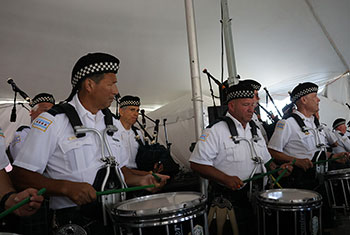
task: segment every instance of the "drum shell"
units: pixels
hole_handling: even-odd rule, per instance
[[[318,193],[310,190],[288,189],[274,189],[272,190],[267,190],[257,195],[257,202],[258,206],[257,210],[258,220],[258,228],[259,234],[267,234],[271,235],[278,234],[288,235],[307,234],[321,234],[322,230],[321,218],[322,196]]]
[[[199,193],[195,192],[175,192],[171,193],[167,193],[150,195],[132,199],[118,203],[111,208],[110,212],[113,220],[117,225],[135,228],[143,228],[148,227],[163,226],[180,223],[197,218],[202,216],[206,218],[206,198]],[[164,204],[159,206],[156,205],[158,200],[165,202],[170,198],[169,202],[174,201],[166,206]],[[182,200],[181,197],[189,197],[190,201]],[[180,203],[174,202],[180,197]],[[142,206],[143,203],[148,203],[148,206]],[[139,203],[140,205],[138,210],[137,208]]]

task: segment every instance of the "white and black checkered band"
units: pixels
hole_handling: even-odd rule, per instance
[[[138,100],[124,100],[126,101],[121,101],[120,104],[120,108],[127,106],[140,106],[140,101]]]
[[[253,98],[254,96],[254,91],[252,90],[236,90],[238,91],[233,91],[229,92],[227,96],[227,100],[229,101],[233,99],[246,98]]]
[[[117,73],[119,68],[119,67],[118,63],[114,62],[101,62],[97,63],[91,64],[82,68],[73,75],[71,83],[72,83],[73,87],[75,87],[80,80],[86,77],[91,74],[101,74],[110,72]]]
[[[252,84],[250,85],[252,86],[254,90],[260,90],[261,86],[262,85]]]
[[[313,87],[306,88],[298,92],[291,97],[291,101],[294,103],[300,98],[308,94],[316,92],[317,94],[318,88],[317,86],[313,86]]]
[[[48,96],[41,96],[43,97],[34,98],[29,105],[32,107],[33,107],[38,104],[41,103],[46,102],[50,103],[55,104],[55,101],[53,97],[51,96],[52,97]]]

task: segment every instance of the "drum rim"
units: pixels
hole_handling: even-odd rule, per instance
[[[198,192],[185,191],[183,192],[174,192],[155,194],[139,197],[120,202],[115,204],[111,209],[111,214],[115,216],[124,217],[131,217],[135,218],[139,217],[150,216],[163,215],[172,214],[177,211],[185,211],[193,209],[204,204],[207,200],[204,195]],[[134,210],[130,210],[118,209],[121,205],[125,205],[127,203],[132,203],[136,202],[145,201],[162,197],[170,196],[171,197],[176,195],[195,195],[199,197],[195,199],[190,201],[182,202],[182,203],[166,207],[159,207],[150,209]]]
[[[330,178],[337,178],[341,179],[345,178],[346,179],[350,178],[350,168],[346,168],[342,169],[338,169],[330,171],[324,173],[325,177]]]
[[[310,206],[310,205],[314,204],[317,206],[322,203],[322,196],[318,192],[310,190],[304,189],[286,188],[288,189],[272,189],[263,191],[256,196],[258,203],[262,205],[278,205],[281,207],[286,206],[290,207],[297,209],[301,207],[303,206],[301,205],[306,205]],[[299,199],[295,201],[291,201],[287,202],[279,201],[276,199],[262,197],[262,194],[274,192],[290,192],[295,191],[312,193],[316,196],[307,200],[301,199],[302,200]]]

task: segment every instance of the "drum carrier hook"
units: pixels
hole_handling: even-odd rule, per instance
[[[105,163],[106,173],[100,190],[104,192],[110,173],[114,169],[117,176],[121,184],[121,188],[127,188],[126,184],[122,177],[122,175],[120,171],[119,164],[116,160],[112,153],[109,143],[107,139],[107,134],[116,132],[119,130],[113,125],[106,125],[106,127],[101,135],[101,132],[94,128],[87,128],[83,126],[75,126],[74,129],[77,134],[87,133],[88,132],[92,132],[97,135],[100,142],[101,150],[101,161]],[[102,208],[104,225],[107,226],[107,216],[106,207],[126,199],[126,193],[121,193],[119,199],[116,194],[106,195],[101,195]],[[105,146],[109,155],[105,155]]]

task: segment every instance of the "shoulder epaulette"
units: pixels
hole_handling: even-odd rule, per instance
[[[20,126],[16,131],[16,132],[20,132],[24,130],[25,129],[30,129],[30,127],[28,126],[22,125],[24,126]]]

